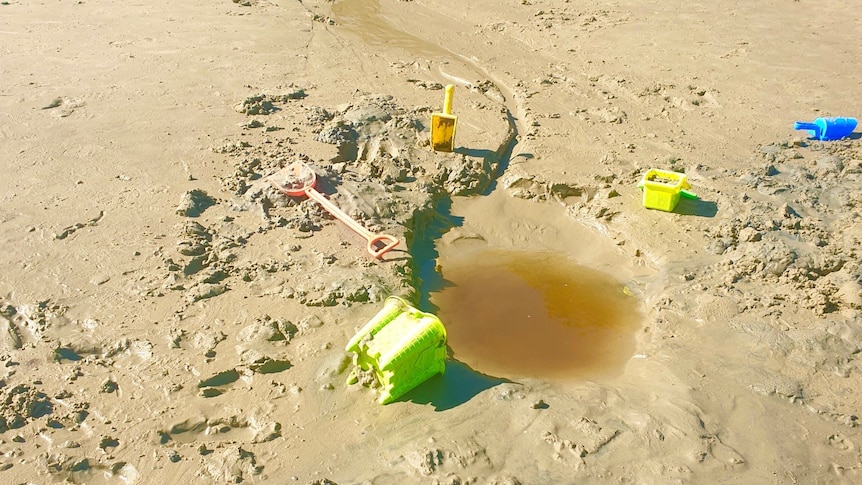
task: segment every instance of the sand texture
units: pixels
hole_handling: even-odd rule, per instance
[[[862,483],[862,359],[862,128],[841,141],[816,141],[792,124],[824,116],[862,116],[862,10],[852,2],[798,1],[374,0],[5,1],[0,2],[0,269],[0,483],[181,484],[263,483],[336,484],[793,484]],[[373,388],[347,382],[353,365],[344,345],[395,294],[432,313],[444,302],[439,293],[492,254],[548,254],[613,279],[637,317],[616,350],[623,353],[605,372],[538,375],[520,371],[518,352],[508,350],[492,372],[451,348],[446,372],[384,407]],[[310,198],[281,194],[287,164],[300,161],[314,169],[317,190],[370,233],[398,237],[399,245],[378,260],[366,253],[366,240]],[[645,209],[637,183],[650,167],[684,173],[698,199],[683,199],[673,212]],[[428,130],[450,84],[454,84],[455,151],[431,151]]]

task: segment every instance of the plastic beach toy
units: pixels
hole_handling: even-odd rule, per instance
[[[454,151],[454,139],[457,122],[457,116],[452,115],[452,105],[454,90],[454,85],[449,84],[445,88],[443,112],[438,112],[432,113],[431,124],[431,147],[433,151],[450,152]]]
[[[354,364],[363,371],[372,371],[380,387],[379,403],[386,404],[396,399],[436,374],[443,374],[445,370],[446,348],[446,332],[442,323],[435,315],[419,311],[400,297],[390,296],[384,301],[384,307],[347,343],[346,350],[355,353]],[[355,374],[347,382],[355,381]]]
[[[674,210],[678,203],[681,196],[692,199],[698,199],[697,195],[688,190],[690,187],[685,174],[675,172],[656,169],[651,169],[646,172],[637,186],[643,190],[643,207],[651,209],[656,209],[670,212]]]
[[[794,127],[795,130],[807,130],[812,137],[818,140],[824,141],[837,140],[845,137],[851,134],[857,125],[857,119],[849,117],[833,117],[829,118],[818,118],[811,122],[795,122]]]
[[[316,173],[306,164],[300,161],[291,163],[278,172],[270,176],[270,183],[278,190],[286,195],[295,197],[300,196],[307,196],[315,201],[331,214],[358,234],[367,240],[367,251],[375,258],[379,258],[384,254],[399,245],[399,240],[393,236],[384,234],[373,234],[341,210],[314,188],[316,181]]]

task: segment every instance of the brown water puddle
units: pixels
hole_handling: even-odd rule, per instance
[[[438,307],[438,314],[447,329],[449,345],[456,359],[483,373],[500,377],[581,378],[611,377],[620,374],[627,360],[635,353],[634,334],[641,324],[639,303],[623,286],[608,275],[575,264],[562,256],[549,253],[515,252],[485,250],[470,258],[453,262],[442,268],[447,287],[431,296],[432,303]]]

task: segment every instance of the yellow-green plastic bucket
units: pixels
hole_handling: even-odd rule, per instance
[[[347,343],[346,350],[354,353],[354,364],[364,371],[372,370],[380,386],[379,402],[384,405],[396,399],[434,375],[444,373],[446,356],[446,331],[441,321],[433,314],[422,312],[408,304],[403,298],[391,296],[384,301],[384,307]]]
[[[669,212],[674,210],[679,202],[681,193],[683,190],[691,188],[688,182],[685,174],[675,172],[656,169],[651,169],[644,174],[638,185],[643,191],[643,207],[651,209],[656,209]]]

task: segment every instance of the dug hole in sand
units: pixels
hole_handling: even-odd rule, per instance
[[[0,196],[3,277],[0,283],[0,480],[4,483],[472,483],[857,483],[861,464],[859,451],[860,219],[862,157],[858,132],[838,141],[816,141],[793,129],[794,120],[859,115],[858,14],[843,4],[773,1],[603,3],[556,0],[485,2],[365,0],[276,2],[25,3],[1,2],[0,159],[7,177]],[[447,309],[447,294],[459,280],[488,301],[485,284],[530,294],[533,303],[550,294],[546,324],[557,309],[624,308],[625,325],[603,339],[614,343],[614,358],[591,369],[557,356],[480,355],[481,334],[456,336],[464,304]],[[453,319],[446,372],[385,407],[377,404],[375,390],[346,383],[351,361],[343,346],[393,293]],[[366,253],[364,240],[308,198],[281,195],[266,178],[297,159],[314,168],[320,192],[369,231],[390,234],[404,242],[377,261]],[[684,173],[700,200],[683,199],[672,212],[644,209],[637,183],[650,167]],[[428,126],[448,84],[455,84],[456,140],[452,154],[430,151]],[[570,307],[558,299],[564,274],[597,294]],[[471,287],[470,260],[496,278]]]

